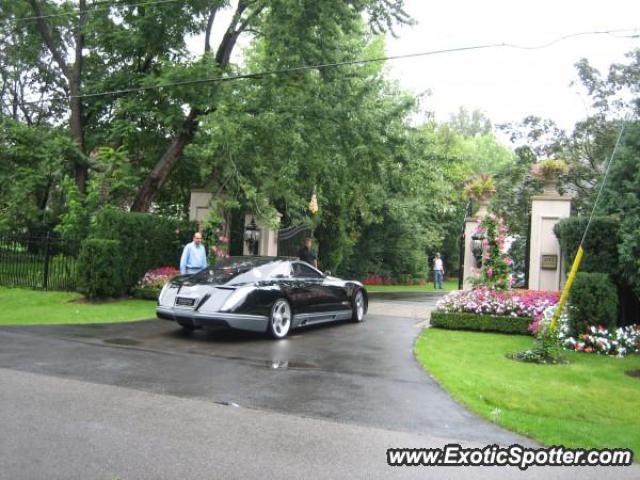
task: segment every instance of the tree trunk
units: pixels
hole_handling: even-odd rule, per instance
[[[166,181],[171,171],[175,164],[181,156],[184,149],[193,139],[198,127],[197,119],[198,113],[194,110],[191,111],[184,121],[181,129],[143,183],[132,205],[131,210],[134,211],[144,212],[148,211],[155,197]]]
[[[78,9],[80,13],[74,34],[75,46],[75,57],[73,66],[68,64],[64,53],[66,48],[65,43],[56,40],[62,36],[54,35],[55,27],[45,22],[46,17],[43,13],[37,0],[28,0],[35,14],[37,27],[44,42],[53,58],[60,68],[68,84],[71,97],[70,104],[71,113],[69,123],[71,135],[76,142],[80,151],[84,153],[83,121],[82,112],[82,102],[79,96],[81,92],[82,60],[82,51],[84,47],[84,35],[83,30],[86,20],[86,0],[79,0]],[[76,184],[81,192],[85,193],[88,173],[87,165],[81,160],[74,163],[74,173]]]
[[[84,35],[83,30],[86,19],[86,0],[79,0],[79,11],[81,12],[76,29],[75,36],[75,56],[74,63],[70,70],[68,79],[71,97],[70,104],[71,109],[70,126],[72,136],[78,145],[79,150],[84,154],[83,116],[81,94],[81,81],[83,62]],[[83,195],[86,191],[86,187],[88,174],[88,168],[84,160],[74,161],[74,172],[76,184],[79,190]]]
[[[197,130],[197,117],[202,113],[193,108],[183,123],[182,128],[158,161],[143,183],[132,205],[131,210],[136,211],[147,211],[160,190],[166,182],[171,171],[181,156],[184,149],[193,139]],[[242,22],[241,18],[248,5],[244,0],[239,0],[234,16],[230,23],[216,52],[215,60],[222,71],[227,67],[234,47],[239,36],[249,25],[252,20],[265,8],[265,4],[254,5],[253,10]],[[215,13],[211,11],[205,37],[205,55],[210,54],[210,22],[212,26]]]
[[[82,104],[81,99],[76,97],[80,92],[79,86],[75,81],[70,84],[70,92],[72,96],[70,103],[71,110],[70,121],[70,128],[72,137],[77,144],[80,151],[84,153],[84,141],[82,115]],[[75,182],[80,192],[84,194],[86,190],[88,171],[87,165],[81,160],[74,161],[74,170]]]

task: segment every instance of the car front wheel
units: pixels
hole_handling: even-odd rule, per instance
[[[286,299],[278,299],[274,304],[271,310],[269,321],[269,334],[276,339],[281,339],[286,337],[291,327],[292,314],[290,305]]]

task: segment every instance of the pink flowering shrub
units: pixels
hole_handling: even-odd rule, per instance
[[[218,259],[229,258],[229,245],[230,241],[229,234],[229,226],[224,217],[223,213],[224,209],[219,205],[210,205],[209,214],[203,228],[203,236],[204,244],[209,247],[209,252],[208,259],[210,265],[215,265]]]
[[[217,235],[215,242],[211,247],[211,251],[213,255],[217,258],[229,258],[229,254],[228,252],[230,239],[224,235]],[[223,229],[227,227],[223,225]]]
[[[179,270],[173,267],[161,267],[159,268],[147,271],[142,279],[139,283],[139,288],[160,289],[172,278],[180,274]]]
[[[505,252],[505,246],[507,230],[503,220],[492,213],[482,218],[475,234],[482,237],[482,263],[477,278],[471,279],[475,285],[488,287],[497,290],[507,290],[511,287],[510,272],[509,272],[512,261]]]
[[[223,223],[216,226],[210,226],[208,231],[206,230],[207,236],[206,234],[207,243],[211,245],[210,250],[211,254],[209,263],[213,265],[215,264],[217,259],[229,258],[229,247],[230,239],[225,233],[228,228],[226,224]]]
[[[438,301],[436,308],[439,312],[452,313],[469,313],[493,315],[502,315],[516,317],[531,317],[535,321],[541,317],[545,309],[556,304],[559,299],[559,292],[549,292],[529,290],[519,291],[500,291],[484,287],[480,287],[472,290],[463,290],[450,293]]]

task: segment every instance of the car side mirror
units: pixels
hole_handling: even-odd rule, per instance
[[[324,275],[325,277],[330,276],[332,275],[331,271],[328,270],[324,272]]]

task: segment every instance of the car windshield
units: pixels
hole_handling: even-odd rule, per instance
[[[268,279],[279,274],[286,274],[285,272],[288,268],[288,261],[283,259],[254,257],[232,257],[217,260],[215,266],[203,270],[190,277],[187,282],[197,284],[234,285],[255,282]]]

